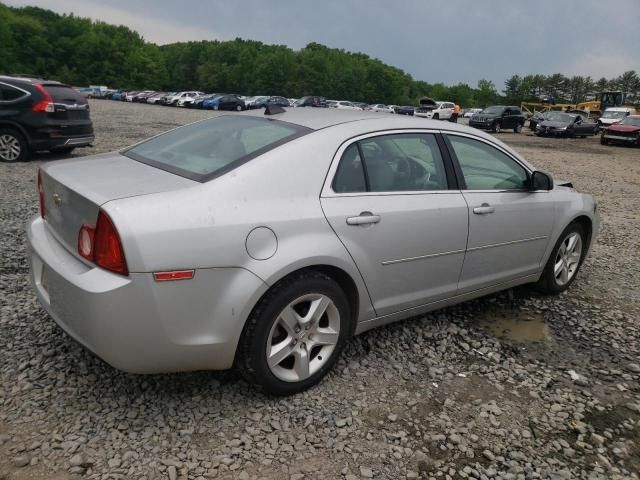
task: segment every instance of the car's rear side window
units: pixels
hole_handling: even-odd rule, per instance
[[[125,150],[123,154],[133,159],[193,180],[204,182],[225,173],[250,160],[270,150],[312,131],[311,129],[279,120],[245,116],[225,115],[182,127],[168,132]]]
[[[5,84],[0,84],[0,101],[7,102],[11,102],[19,99],[28,95],[24,91]]]

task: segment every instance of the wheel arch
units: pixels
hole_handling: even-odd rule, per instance
[[[567,226],[573,223],[577,223],[579,225],[584,229],[586,236],[586,249],[585,256],[587,252],[588,253],[591,243],[593,231],[593,226],[592,219],[586,215],[583,214],[576,217],[570,222],[567,225]]]
[[[28,144],[30,144],[30,137],[27,132],[22,126],[15,122],[6,120],[0,120],[0,129],[6,129],[4,128],[12,129],[17,131],[24,137]]]

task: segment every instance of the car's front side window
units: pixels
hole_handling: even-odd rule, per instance
[[[528,182],[528,175],[526,170],[514,160],[496,148],[480,141],[461,136],[449,135],[449,139],[459,163],[467,190],[522,190],[527,188]]]

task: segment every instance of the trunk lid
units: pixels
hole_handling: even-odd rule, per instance
[[[193,181],[141,163],[118,154],[111,153],[82,159],[49,163],[41,168],[41,178],[45,201],[45,218],[48,228],[69,251],[79,257],[77,249],[78,234],[82,225],[95,225],[100,206],[109,201],[118,199],[186,188],[200,184]]]

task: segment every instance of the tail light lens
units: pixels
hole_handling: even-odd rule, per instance
[[[102,210],[100,209],[95,227],[88,225],[83,225],[79,232],[78,239],[78,251],[81,256],[101,267],[112,272],[124,275],[128,275],[128,269],[121,241],[118,232],[109,216]]]
[[[43,219],[45,216],[45,200],[44,189],[42,181],[42,174],[40,168],[38,171],[37,180],[37,184],[39,199],[39,204],[40,214]]]
[[[34,87],[43,95],[43,99],[32,107],[32,112],[42,112],[51,113],[55,112],[55,108],[52,97],[50,95],[44,88],[41,84],[35,82]]]

